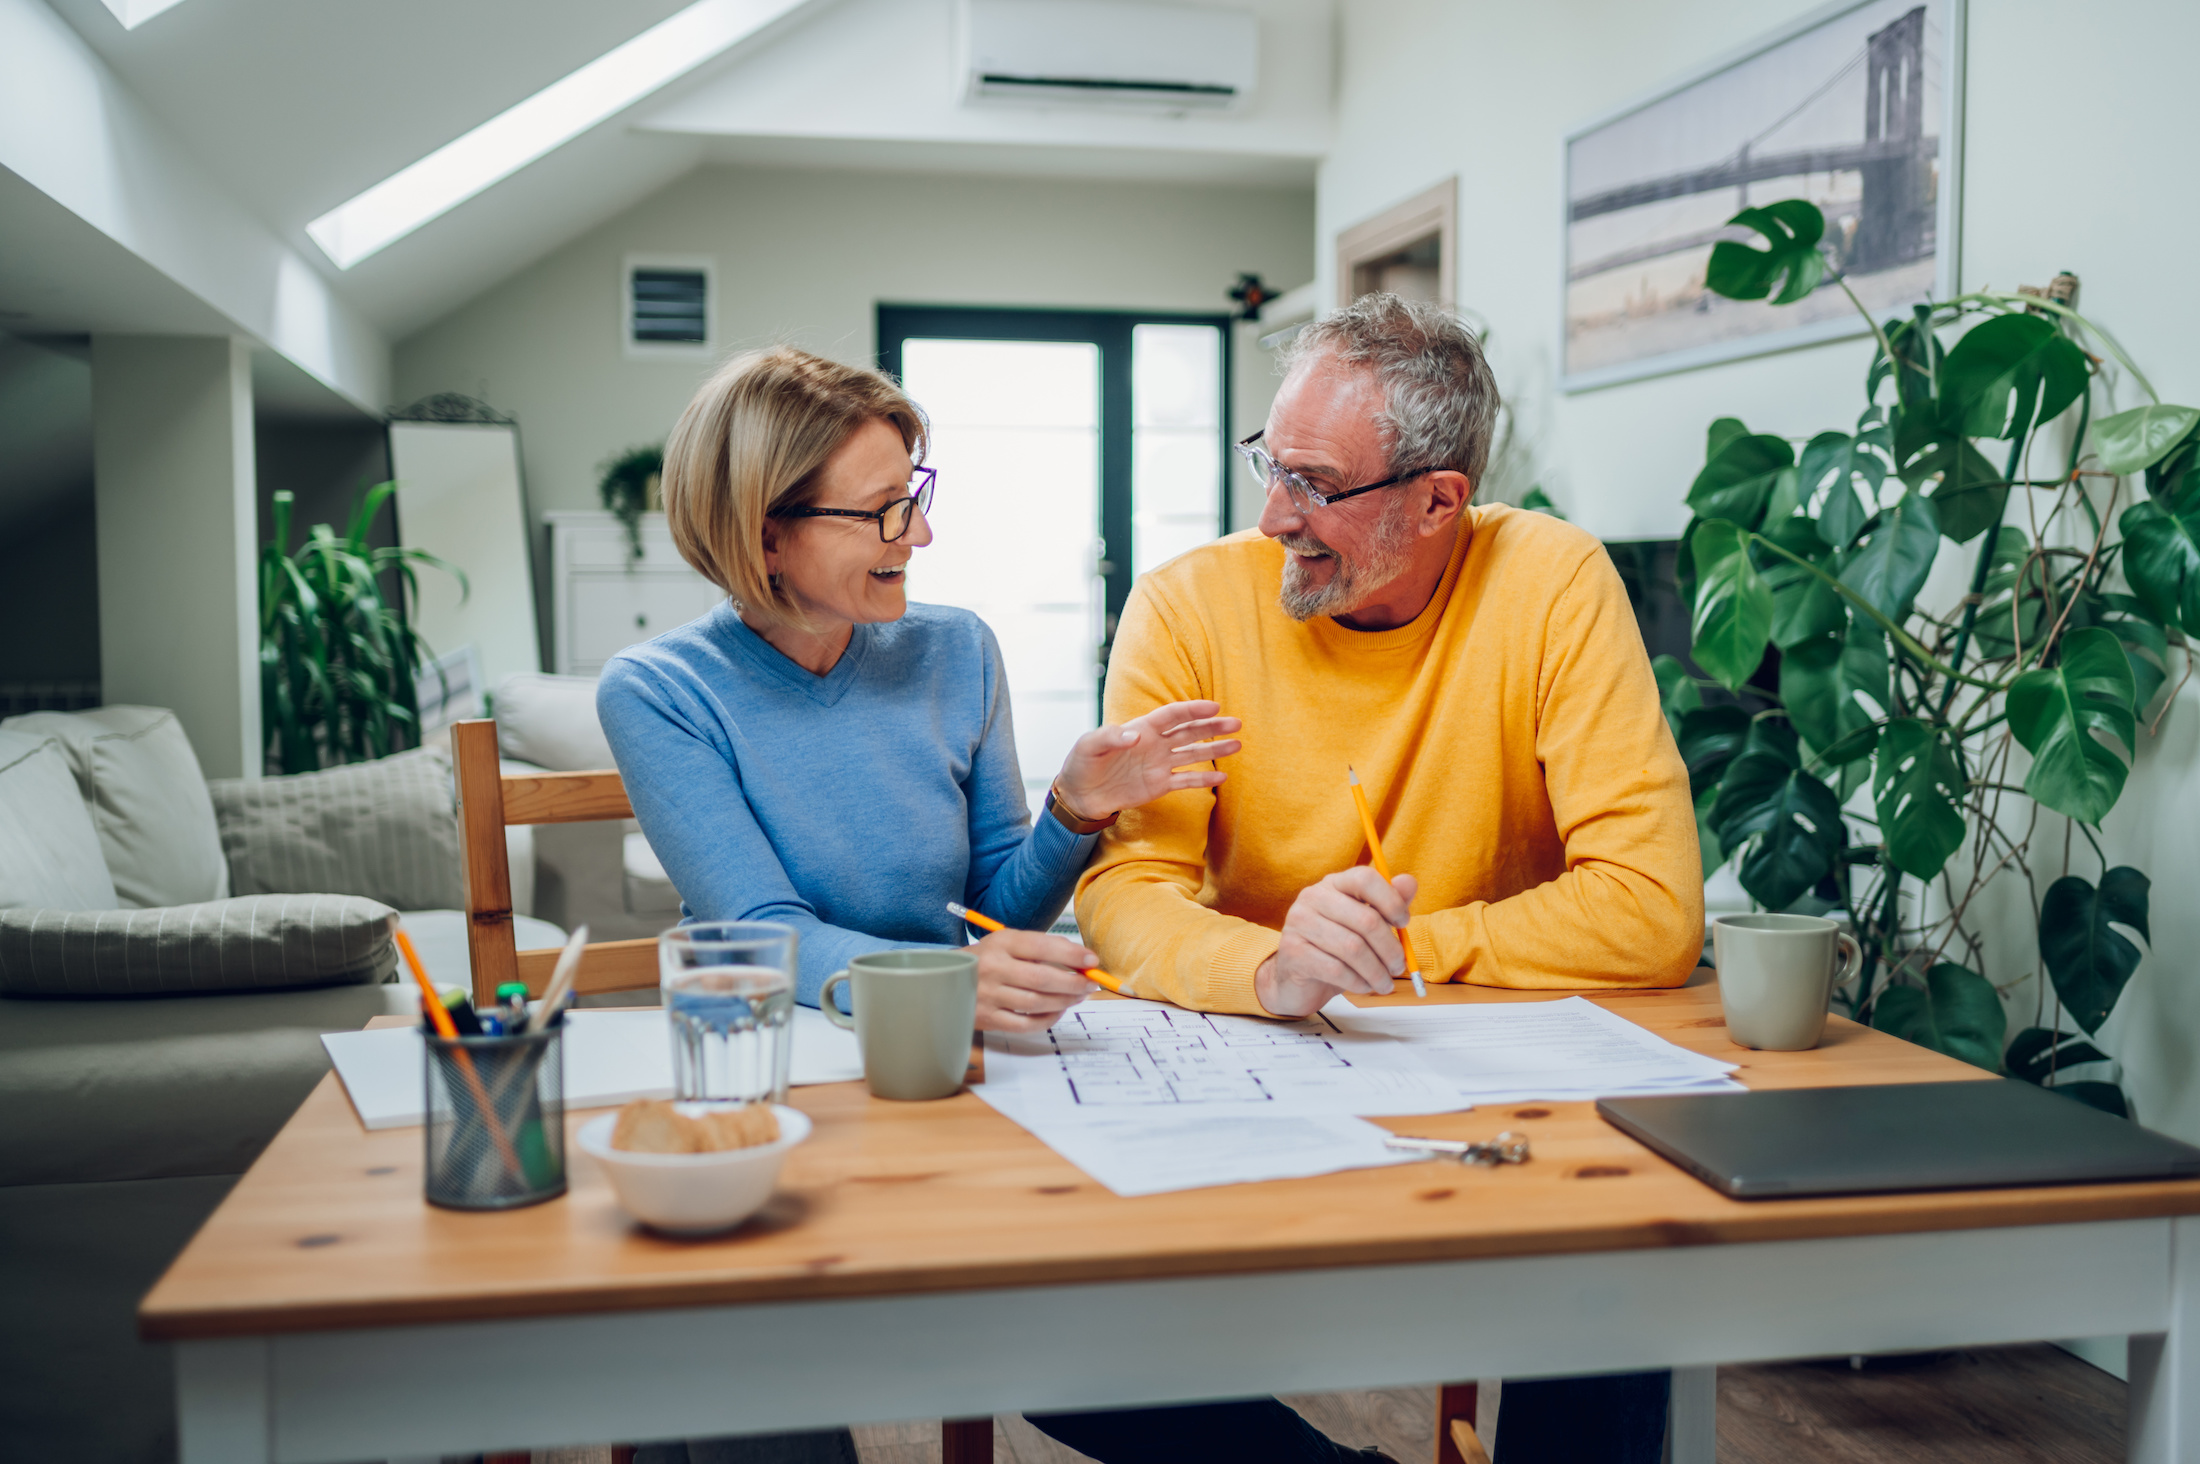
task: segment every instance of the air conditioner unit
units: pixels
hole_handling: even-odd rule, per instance
[[[966,101],[1122,107],[1144,110],[1226,110],[1240,106],[1253,90],[1258,50],[1258,20],[1246,11],[1090,0],[965,0],[962,95]]]

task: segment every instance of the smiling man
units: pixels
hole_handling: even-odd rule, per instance
[[[1221,787],[1177,793],[1121,816],[1080,883],[1078,925],[1109,968],[1145,994],[1204,1009],[1297,1017],[1340,993],[1388,993],[1405,966],[1394,927],[1404,926],[1427,978],[1516,988],[1579,989],[1680,985],[1701,944],[1701,872],[1686,772],[1672,742],[1625,588],[1597,539],[1551,516],[1470,502],[1488,453],[1498,396],[1475,336],[1447,313],[1378,294],[1313,324],[1296,341],[1266,429],[1239,449],[1267,489],[1260,524],[1151,571],[1133,591],[1112,650],[1105,702],[1110,722],[1189,697],[1221,699],[1252,729]],[[1365,784],[1395,883],[1375,876],[1346,782],[1349,764]]]
[[[1476,337],[1455,318],[1431,307],[1376,294],[1311,325],[1295,341],[1266,429],[1239,449],[1267,491],[1259,528],[1185,554],[1139,580],[1114,641],[1105,695],[1110,722],[1193,697],[1227,704],[1249,730],[1224,784],[1170,795],[1120,816],[1081,881],[1076,910],[1083,937],[1138,993],[1201,1009],[1299,1017],[1339,994],[1387,993],[1406,968],[1396,931],[1402,926],[1428,979],[1554,990],[1677,986],[1687,979],[1702,945],[1702,880],[1687,773],[1673,744],[1625,587],[1597,539],[1548,515],[1470,503],[1487,458],[1499,399]],[[1659,1373],[1508,1384],[1500,1412],[1496,1464],[1655,1464],[1662,1439],[1667,1377]],[[1282,1405],[1250,1402],[1037,1423],[1101,1460],[1153,1458],[1152,1439],[1204,1434],[1211,1408],[1240,1434]],[[1347,784],[1348,764],[1361,776],[1395,880],[1374,874]]]

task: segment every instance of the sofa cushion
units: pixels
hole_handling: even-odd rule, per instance
[[[595,701],[598,682],[595,678],[527,673],[506,676],[495,688],[495,711],[501,756],[557,771],[601,770],[616,767],[597,715]]]
[[[395,910],[369,899],[328,894],[288,894],[244,897],[155,910],[88,912],[45,910],[0,910],[0,995],[93,998],[248,991],[377,983],[393,977]]]
[[[55,738],[23,732],[0,731],[0,907],[43,907],[64,910],[113,909],[118,903],[97,833],[65,754]]]
[[[206,781],[185,732],[172,711],[117,704],[79,713],[32,713],[0,722],[0,729],[54,736],[69,760],[85,804],[89,807],[120,906],[154,908],[223,899],[231,892]]]
[[[400,909],[446,907],[463,903],[463,877],[450,762],[442,751],[425,749],[316,772],[252,780],[218,780],[209,785],[234,892],[239,895],[334,892],[364,897]]]

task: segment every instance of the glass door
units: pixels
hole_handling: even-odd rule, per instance
[[[1107,645],[1136,575],[1226,531],[1228,318],[882,306],[879,311],[880,360],[924,410],[934,430],[927,462],[941,471],[932,520],[936,540],[911,565],[911,599],[968,608],[989,624],[1002,644],[1027,798],[1035,811],[1076,737],[1097,724]]]

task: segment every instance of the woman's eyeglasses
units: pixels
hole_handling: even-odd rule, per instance
[[[816,507],[802,507],[777,510],[768,516],[778,518],[803,518],[824,517],[871,520],[877,525],[882,541],[892,543],[907,535],[917,513],[929,513],[935,490],[936,470],[928,466],[914,469],[908,496],[894,500],[875,511]]]

